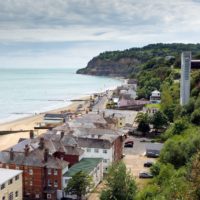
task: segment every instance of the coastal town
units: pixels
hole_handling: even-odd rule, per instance
[[[65,192],[68,182],[77,172],[82,171],[90,175],[94,183],[93,188],[99,187],[102,183],[109,167],[114,162],[123,160],[136,178],[150,175],[148,170],[141,172],[144,168],[144,164],[149,161],[153,162],[159,153],[162,147],[158,142],[153,144],[148,140],[144,143],[140,142],[146,138],[133,136],[136,131],[136,123],[135,121],[138,111],[144,112],[146,104],[159,103],[161,94],[157,91],[152,91],[152,95],[150,101],[142,100],[136,100],[137,81],[129,79],[125,83],[114,90],[108,90],[102,93],[92,95],[84,100],[80,101],[76,106],[76,111],[62,111],[55,113],[49,113],[43,114],[42,121],[35,123],[34,129],[29,131],[29,138],[19,138],[18,143],[5,149],[0,152],[0,167],[1,165],[0,178],[3,174],[8,173],[13,176],[3,177],[1,184],[1,190],[0,194],[2,199],[73,199],[77,197]],[[99,199],[99,193],[90,192],[85,196],[89,199]],[[150,156],[153,151],[156,154]],[[20,188],[16,181],[20,182]],[[17,183],[18,188],[14,187]],[[149,108],[147,112],[151,112]]]
[[[11,138],[14,137],[19,139],[16,143],[10,142],[0,153],[0,199],[4,200],[9,199],[23,200],[46,199],[52,200],[77,199],[99,200],[101,191],[105,188],[105,180],[113,163],[123,162],[139,187],[144,187],[147,179],[151,179],[155,176],[150,169],[157,161],[163,148],[163,142],[157,137],[167,129],[167,122],[165,117],[160,111],[160,106],[163,94],[155,88],[151,93],[149,99],[138,99],[137,92],[138,82],[134,79],[126,79],[123,84],[115,89],[93,94],[85,98],[73,100],[72,105],[66,108],[41,114],[33,124],[34,126],[29,130],[4,130],[0,132]],[[190,93],[190,83],[186,84],[187,78],[190,77],[189,73],[193,61],[185,62],[188,58],[188,52],[182,52],[182,67],[180,104],[188,104]],[[84,195],[78,196],[78,193],[67,190],[72,180],[78,181],[75,177],[83,173],[91,178],[92,185]],[[19,132],[26,133],[25,137],[20,137]],[[151,121],[149,125],[146,119],[151,117]]]

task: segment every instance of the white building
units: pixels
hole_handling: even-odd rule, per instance
[[[150,98],[150,102],[152,103],[156,103],[156,104],[161,102],[161,95],[159,91],[158,90],[154,90],[151,94]]]
[[[67,188],[66,187],[70,179],[77,173],[81,171],[87,174],[92,177],[93,187],[94,188],[98,185],[103,178],[103,166],[102,159],[100,158],[83,158],[82,160],[74,165],[64,174],[63,179],[63,188]],[[65,193],[64,196],[67,197],[72,197],[74,196]]]
[[[22,186],[22,171],[20,170],[16,170],[6,169],[0,168],[0,199],[3,200],[21,200],[23,199]]]
[[[181,83],[180,88],[181,86],[180,93],[180,104],[183,105],[187,104],[189,102],[190,94],[190,79],[191,63],[191,52],[187,51],[189,52],[183,52],[181,55]]]

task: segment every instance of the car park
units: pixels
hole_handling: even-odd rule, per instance
[[[139,174],[139,178],[153,178],[153,175],[151,173],[147,172],[140,172]]]

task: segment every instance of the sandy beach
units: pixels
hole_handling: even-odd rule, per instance
[[[62,113],[60,112],[69,110],[72,112],[76,111],[77,107],[81,104],[83,105],[83,109],[87,106],[85,103],[85,101],[76,101],[78,102],[74,102],[69,105],[65,107],[53,110],[51,110],[42,114],[40,114],[24,118],[9,122],[0,124],[0,131],[17,130],[34,130],[34,126],[38,123],[42,122],[43,117],[45,113]],[[4,150],[17,143],[20,138],[29,138],[29,132],[18,132],[20,133],[16,133],[4,135],[0,136],[0,150]],[[34,131],[36,135],[39,135],[45,132],[45,130],[38,130]],[[83,100],[89,99],[89,97],[83,97],[85,98],[80,98]]]

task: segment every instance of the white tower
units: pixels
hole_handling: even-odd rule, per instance
[[[181,57],[181,76],[180,93],[180,104],[183,105],[187,104],[189,102],[190,94],[190,79],[191,63],[191,52],[187,51],[188,52],[182,52]]]

